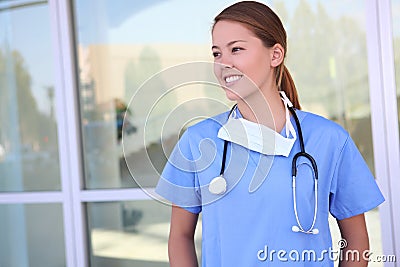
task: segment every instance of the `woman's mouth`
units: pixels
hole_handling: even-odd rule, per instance
[[[230,84],[235,82],[239,80],[244,76],[242,75],[232,75],[224,77],[224,82],[225,80],[226,84]]]

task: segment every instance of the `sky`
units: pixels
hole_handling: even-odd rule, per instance
[[[193,0],[87,0],[75,0],[76,30],[79,44],[85,46],[93,44],[133,44],[156,43],[177,43],[210,44],[210,33],[213,17],[225,7],[236,1],[220,0],[205,0],[201,1]],[[0,48],[4,50],[7,45],[10,49],[18,50],[24,57],[26,66],[32,77],[32,90],[42,112],[48,112],[50,109],[45,88],[54,84],[54,68],[49,9],[45,4],[6,11],[0,11]],[[327,1],[315,0],[306,0],[315,11],[318,2],[322,2],[331,17],[346,15],[354,17],[364,29],[365,21],[365,0],[331,0]],[[301,0],[292,0],[284,2],[290,16]],[[400,0],[392,0],[393,11],[400,16]],[[400,19],[395,19],[394,30],[396,36],[400,36]],[[264,3],[270,4],[273,9],[276,0],[265,0]]]
[[[105,43],[148,43],[161,42],[192,43],[210,43],[210,30],[214,16],[220,12],[223,8],[236,1],[220,0],[187,1],[183,0],[151,0],[148,5],[136,6],[137,1],[123,0],[116,1],[104,0],[95,0],[98,4],[94,6],[93,1],[83,0],[77,2],[76,6],[78,22],[79,40],[80,44]],[[365,13],[364,1],[360,0],[323,1],[319,0],[306,0],[316,11],[317,3],[321,1],[332,17],[347,15],[354,17],[363,25],[365,20]],[[299,3],[299,0],[287,1],[286,7],[291,15]],[[273,8],[275,2],[281,2],[272,0],[263,1]]]

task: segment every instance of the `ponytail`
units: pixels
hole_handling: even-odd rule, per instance
[[[293,105],[293,107],[300,110],[301,108],[295,84],[289,72],[289,71],[283,63],[282,65],[277,68],[277,83],[279,90],[283,90]]]

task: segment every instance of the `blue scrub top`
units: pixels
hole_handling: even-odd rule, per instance
[[[297,139],[288,157],[263,155],[233,143],[228,144],[226,166],[224,176],[227,181],[227,192],[222,195],[215,195],[209,192],[208,186],[211,180],[220,174],[224,142],[217,134],[221,126],[226,123],[228,116],[227,112],[205,120],[187,129],[172,152],[161,176],[155,191],[161,196],[193,213],[202,213],[202,267],[263,266],[333,266],[333,261],[332,244],[328,220],[329,211],[335,218],[341,220],[366,212],[382,203],[384,199],[369,169],[348,133],[340,125],[321,117],[304,111],[296,110],[301,124],[306,152],[313,156],[317,164],[319,173],[318,188],[318,212],[315,226],[320,232],[316,235],[292,232],[292,226],[297,225],[293,207],[291,166],[294,155],[301,150]],[[298,160],[297,189],[297,205],[300,222],[306,230],[311,226],[314,212],[314,183],[311,164],[302,157]],[[249,193],[249,185],[253,179],[263,182],[255,192]]]

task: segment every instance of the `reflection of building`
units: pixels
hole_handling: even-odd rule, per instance
[[[90,119],[95,120],[106,120],[113,117],[114,107],[110,107],[115,99],[119,99],[127,104],[132,114],[129,118],[131,124],[138,128],[136,134],[125,136],[125,153],[136,151],[143,149],[143,131],[146,124],[146,137],[145,146],[154,143],[158,143],[160,138],[159,133],[164,117],[176,106],[192,99],[207,98],[210,94],[204,91],[206,84],[186,85],[184,90],[180,89],[180,84],[174,84],[188,74],[183,69],[182,73],[176,73],[165,69],[188,62],[185,58],[191,58],[193,62],[205,62],[210,61],[211,53],[205,45],[170,45],[90,45],[86,47],[79,46],[80,78],[80,94],[85,122],[90,123]],[[215,80],[212,71],[212,62],[208,62],[198,68],[204,72],[202,80],[211,82]],[[181,125],[174,125],[174,120],[164,128],[163,138],[169,139]],[[138,89],[142,90],[139,102],[136,98],[132,103],[132,97],[138,96]],[[156,102],[157,104],[152,112],[152,116],[147,117],[150,109]],[[171,53],[174,49],[179,51],[179,57]],[[165,95],[170,89],[174,89],[173,93]],[[165,71],[165,75],[159,75],[160,71]],[[219,87],[215,87],[215,91],[222,91]],[[203,110],[207,109],[207,105],[203,105]],[[183,77],[174,77],[179,74]]]
[[[187,63],[187,58],[191,58],[192,61],[212,61],[211,53],[208,47],[204,45],[193,45],[189,44],[181,45],[173,45],[175,44],[166,45],[162,44],[158,45],[110,45],[90,45],[84,48],[80,46],[80,53],[79,58],[83,57],[86,61],[91,63],[85,72],[86,77],[91,77],[95,85],[95,93],[97,104],[117,97],[124,100],[129,101],[131,96],[126,94],[127,89],[134,93],[139,86],[153,75],[164,69],[178,64]],[[135,67],[130,72],[136,80],[134,84],[137,88],[126,88],[125,84],[126,78],[125,78],[127,66],[133,62]],[[179,51],[179,57],[170,51]],[[88,63],[82,63],[85,68]],[[84,60],[80,59],[81,63]],[[204,55],[211,55],[205,57]]]
[[[94,110],[96,104],[95,91],[95,84],[93,80],[89,81],[91,82],[80,83],[80,88],[82,88],[81,95],[81,102],[83,110],[83,112],[88,112]]]
[[[91,68],[89,55],[89,51],[83,47],[79,47],[79,55],[80,53],[79,62],[79,79],[81,91],[80,92],[80,101],[83,115],[84,119],[92,112],[95,110],[96,102],[95,82],[92,77],[91,72]]]

